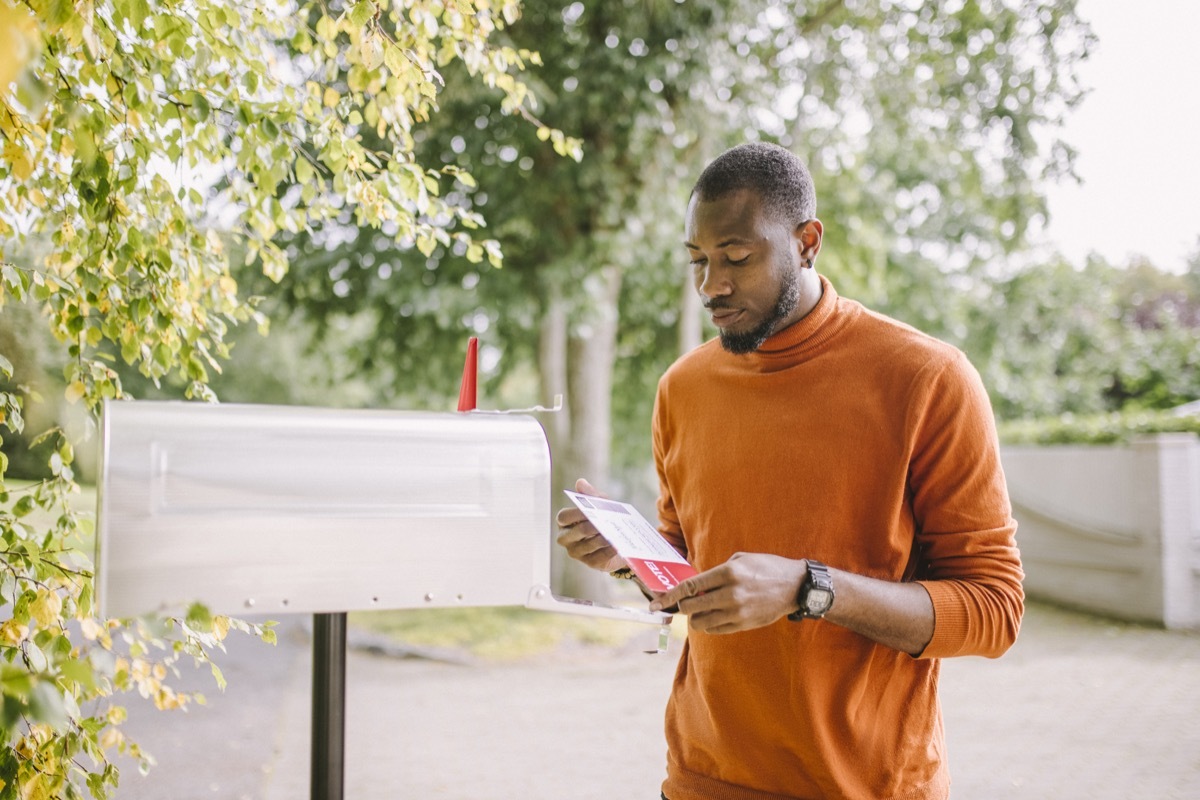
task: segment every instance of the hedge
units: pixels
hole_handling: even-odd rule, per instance
[[[1151,411],[1139,410],[1084,416],[1065,414],[1058,417],[1006,421],[998,424],[1001,443],[1011,445],[1044,444],[1103,444],[1126,443],[1138,436],[1162,433],[1182,432],[1200,434],[1200,414],[1183,415],[1167,411]]]

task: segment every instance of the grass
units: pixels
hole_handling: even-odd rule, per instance
[[[635,632],[630,624],[610,620],[573,617],[530,610],[520,607],[488,607],[484,608],[447,608],[353,613],[349,616],[351,624],[414,646],[461,651],[486,660],[516,660],[558,649],[573,644],[620,648]]]
[[[550,652],[575,648],[624,649],[633,643],[640,647],[650,643],[656,632],[650,625],[529,610],[522,607],[485,607],[481,608],[446,608],[352,613],[349,618],[350,625],[414,646],[463,652],[480,659],[499,661],[519,660]],[[680,638],[686,630],[686,620],[677,616],[671,632]],[[634,598],[616,597],[615,603],[636,606],[646,602],[638,595]]]

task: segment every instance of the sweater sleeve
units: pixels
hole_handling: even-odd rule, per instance
[[[909,473],[919,559],[917,580],[929,592],[935,610],[934,636],[919,657],[934,658],[968,655],[999,657],[1016,639],[1023,611],[1022,569],[1015,539],[1016,528],[1000,462],[998,442],[990,403],[978,374],[962,354],[956,350],[950,359],[934,361],[920,374],[909,412],[913,442]]]
[[[652,440],[653,454],[659,485],[659,496],[657,502],[657,513],[659,521],[659,531],[682,556],[687,557],[687,550],[670,485],[667,479],[664,465],[668,448],[669,435],[667,421],[665,393],[663,381],[660,381],[655,400],[652,421]]]

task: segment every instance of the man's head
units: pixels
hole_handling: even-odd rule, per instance
[[[739,145],[726,151],[711,162],[702,172],[692,190],[692,195],[704,201],[717,200],[737,190],[748,189],[757,193],[762,200],[765,212],[793,228],[803,222],[816,217],[816,196],[810,173],[801,159],[783,147],[767,143],[756,142]]]
[[[815,217],[815,192],[807,168],[793,153],[774,145],[754,143],[738,146],[721,155],[704,169],[693,190],[687,213],[686,241],[696,286],[721,333],[721,344],[732,353],[747,353],[757,349],[770,336],[799,320],[813,308],[820,296],[820,283],[812,269],[824,229]]]

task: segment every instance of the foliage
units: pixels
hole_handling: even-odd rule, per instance
[[[1003,423],[998,427],[1002,442],[1009,445],[1094,444],[1108,444],[1127,443],[1134,437],[1161,433],[1185,433],[1200,434],[1200,414],[1178,414],[1162,411],[1131,410],[1104,414],[1081,416],[1067,414],[1057,417],[1017,420]]]
[[[461,248],[469,262],[501,262],[497,241],[476,237],[483,218],[445,192],[447,186],[474,187],[472,175],[448,163],[429,168],[414,156],[414,133],[435,113],[444,70],[451,64],[496,92],[498,108],[526,119],[561,154],[578,155],[578,142],[535,121],[532,96],[517,74],[539,58],[529,50],[495,45],[492,39],[519,16],[516,0],[363,0],[299,5],[288,0],[87,0],[0,0],[0,247],[0,307],[37,309],[35,323],[49,329],[63,357],[64,399],[95,413],[104,400],[125,397],[118,363],[157,385],[169,378],[193,398],[215,399],[208,383],[227,355],[229,326],[267,323],[254,300],[239,296],[231,258],[242,258],[275,281],[285,273],[289,259],[278,237],[313,229],[334,218],[381,229],[396,249]],[[68,502],[80,491],[75,479],[75,444],[62,428],[53,427],[31,438],[45,456],[49,478],[17,489],[6,476],[9,458],[0,452],[0,608],[0,679],[4,741],[0,756],[0,797],[108,796],[118,777],[111,751],[145,755],[121,734],[118,694],[136,691],[162,708],[185,707],[200,697],[176,693],[166,682],[181,657],[206,662],[230,628],[272,639],[273,631],[195,609],[180,619],[105,620],[95,617],[91,564],[84,552],[94,522]],[[6,354],[0,352],[0,425],[9,437],[22,433],[32,389]]]
[[[820,266],[844,293],[951,339],[964,339],[968,304],[983,293],[984,265],[1021,246],[1028,225],[1044,213],[1043,181],[1070,172],[1072,152],[1053,138],[1063,114],[1081,96],[1073,70],[1092,42],[1071,1],[941,2],[880,6],[831,0],[764,4],[747,0],[699,0],[674,4],[629,0],[599,3],[531,0],[521,23],[504,32],[517,47],[537,47],[545,59],[530,78],[551,101],[546,119],[581,136],[587,157],[575,164],[540,153],[536,133],[506,117],[487,91],[448,69],[442,112],[419,137],[418,148],[428,159],[462,164],[487,188],[458,187],[467,203],[486,214],[509,259],[503,272],[477,270],[444,245],[428,256],[393,250],[373,231],[344,231],[349,248],[334,253],[301,238],[280,300],[321,325],[365,314],[378,326],[346,355],[400,398],[453,386],[463,337],[475,332],[500,355],[491,387],[519,364],[535,363],[539,326],[553,303],[563,302],[573,332],[583,336],[603,309],[604,270],[616,267],[621,276],[613,423],[619,460],[629,466],[647,458],[646,433],[656,378],[678,353],[675,334],[685,276],[678,242],[688,190],[704,161],[739,140],[763,138],[792,147],[812,164],[827,235]],[[962,284],[972,289],[962,304],[952,301]]]
[[[1000,419],[1035,418],[1069,413],[1083,415],[1128,409],[1167,409],[1200,397],[1200,287],[1190,275],[1171,275],[1140,261],[1119,269],[1094,257],[1080,270],[1060,260],[1028,267],[991,283],[990,292],[969,310],[969,335],[963,345],[982,374]]]

